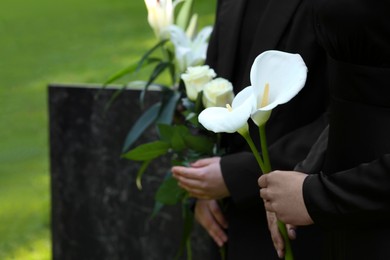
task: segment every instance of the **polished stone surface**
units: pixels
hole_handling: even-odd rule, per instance
[[[112,88],[102,89],[98,87],[57,85],[51,84],[48,89],[50,140],[52,215],[53,259],[90,260],[104,259],[117,260],[152,260],[173,259],[178,247],[181,235],[181,212],[179,207],[165,207],[155,219],[149,219],[154,205],[154,194],[159,184],[169,168],[169,160],[166,158],[153,163],[145,174],[143,180],[143,190],[138,190],[135,183],[135,175],[140,164],[128,161],[120,158],[122,145],[127,133],[141,112],[138,100],[140,91],[126,89],[105,112],[104,108],[111,96],[118,89]],[[209,241],[205,232],[196,225],[193,242],[193,259],[209,259]],[[139,142],[154,140],[155,136],[153,129],[148,129]],[[157,100],[158,93],[147,95],[147,105]]]

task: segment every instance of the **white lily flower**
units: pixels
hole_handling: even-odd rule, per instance
[[[284,104],[293,98],[304,86],[307,74],[307,68],[302,58],[299,54],[294,54],[273,50],[264,52],[257,57],[254,62],[251,69],[250,76],[252,87],[256,102],[256,106],[251,116],[252,120],[259,126],[263,125],[269,118],[273,108],[280,104]]]
[[[211,107],[207,108],[200,113],[198,119],[201,124],[207,129],[216,133],[222,133],[220,132],[231,133],[238,132],[241,134],[248,132],[248,124],[247,122],[250,117],[251,112],[254,108],[255,102],[252,90],[250,87],[243,90],[233,99],[232,106],[229,105],[225,108],[221,107]]]
[[[166,28],[174,23],[174,10],[176,6],[182,0],[177,0],[173,2],[170,0],[144,0],[148,11],[148,21],[153,30],[157,38],[161,38],[161,32]]]
[[[165,29],[162,35],[168,34],[170,39],[175,47],[175,56],[179,66],[180,72],[184,72],[187,67],[196,66],[203,63],[206,57],[206,53],[208,44],[208,40],[210,35],[212,31],[212,27],[208,26],[204,28],[196,35],[194,39],[188,37],[184,30],[180,26],[172,25]]]

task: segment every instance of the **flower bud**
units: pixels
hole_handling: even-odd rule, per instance
[[[175,3],[172,3],[172,0],[144,0],[148,11],[148,21],[155,34],[158,39],[163,38],[161,34],[164,29],[173,24]]]

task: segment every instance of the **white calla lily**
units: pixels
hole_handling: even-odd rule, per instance
[[[175,56],[179,66],[180,72],[184,72],[187,67],[194,66],[198,65],[203,63],[206,57],[206,53],[208,44],[208,40],[212,31],[212,27],[208,26],[204,28],[196,35],[194,39],[188,37],[185,31],[181,27],[174,25],[172,25],[164,30],[163,35],[168,34],[170,39],[175,47]]]
[[[273,108],[280,104],[284,104],[293,98],[304,86],[307,74],[307,68],[302,58],[299,54],[294,54],[273,50],[264,52],[257,57],[254,62],[251,69],[250,76],[252,87],[256,102],[256,107],[251,116],[252,120],[259,126],[263,125],[269,118]]]
[[[228,104],[226,108],[220,107],[213,107],[207,108],[200,113],[198,119],[201,124],[207,129],[216,133],[224,132],[229,133],[240,132],[238,133],[248,132],[248,124],[247,122],[250,117],[250,115],[254,108],[255,102],[253,93],[251,88],[246,88],[238,94],[233,100],[231,108]]]

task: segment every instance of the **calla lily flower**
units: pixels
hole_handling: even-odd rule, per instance
[[[259,126],[263,125],[269,118],[273,108],[280,104],[284,104],[293,98],[304,86],[307,74],[307,68],[302,58],[299,54],[294,54],[274,50],[264,52],[256,58],[252,66],[250,74],[250,78],[256,103],[255,108],[251,116],[252,120]]]
[[[147,8],[148,12],[148,21],[154,32],[157,38],[161,38],[161,33],[164,29],[173,24],[174,20],[174,12],[176,5],[182,0],[177,0],[173,2],[170,0],[145,0],[145,4]]]
[[[170,25],[163,33],[163,35],[168,34],[170,39],[175,47],[175,56],[179,66],[180,72],[184,72],[186,68],[192,66],[196,66],[203,63],[206,57],[206,53],[208,44],[208,40],[212,31],[212,27],[208,26],[202,29],[193,39],[189,37],[184,30],[180,27],[175,25]]]
[[[224,132],[229,133],[239,132],[240,134],[248,132],[248,124],[247,122],[254,107],[255,102],[253,93],[251,88],[245,88],[233,99],[232,106],[227,105],[227,108],[219,107],[211,107],[207,108],[200,113],[198,119],[201,124],[207,129],[216,133]]]

